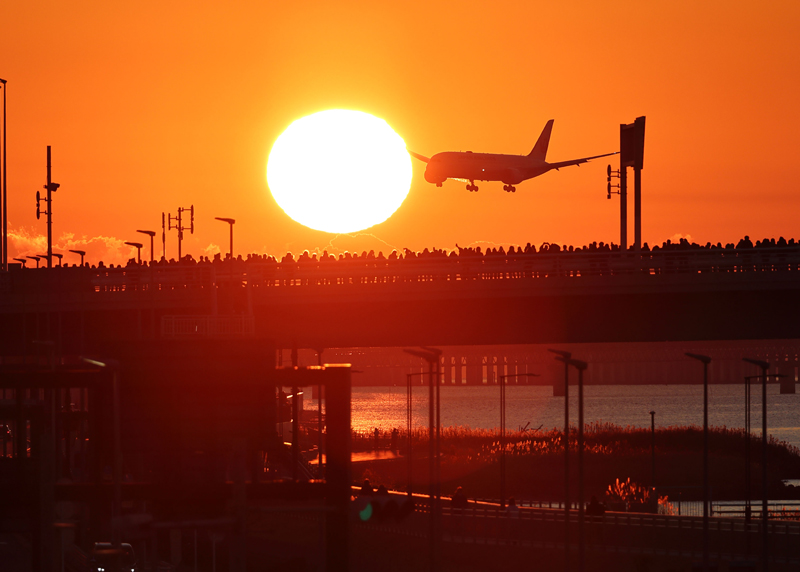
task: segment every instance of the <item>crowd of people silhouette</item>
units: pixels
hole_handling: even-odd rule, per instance
[[[524,246],[493,246],[485,248],[478,246],[461,247],[457,243],[453,249],[426,248],[419,252],[406,248],[401,251],[394,250],[386,256],[382,251],[344,252],[334,255],[325,250],[320,253],[306,251],[296,256],[290,251],[281,256],[253,253],[232,258],[218,253],[212,258],[203,255],[196,259],[189,253],[180,260],[162,258],[152,262],[137,262],[137,258],[131,258],[124,267],[188,265],[247,263],[262,263],[274,265],[294,265],[307,268],[317,264],[320,269],[332,264],[347,266],[363,265],[378,266],[416,260],[475,260],[482,259],[497,261],[504,258],[506,262],[520,261],[536,255],[551,255],[620,253],[619,245],[600,241],[579,247],[546,242],[537,247],[529,242]],[[645,256],[659,253],[694,252],[730,254],[734,255],[752,249],[800,249],[800,241],[783,238],[764,238],[753,243],[748,235],[736,242],[724,244],[720,242],[701,245],[681,237],[677,243],[667,239],[660,245],[650,246],[645,242],[638,254]],[[86,262],[83,267],[102,270],[107,269],[122,268],[122,265],[106,265],[101,261],[94,265]],[[67,264],[53,268],[79,268],[79,264]]]

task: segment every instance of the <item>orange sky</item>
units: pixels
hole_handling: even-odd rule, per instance
[[[266,185],[265,164],[272,143],[293,119],[330,107],[368,111],[386,120],[413,150],[428,155],[449,149],[527,154],[547,119],[556,119],[548,159],[558,161],[617,150],[619,124],[647,115],[643,219],[643,238],[652,244],[680,234],[699,242],[734,241],[743,235],[800,237],[800,116],[797,100],[800,89],[800,3],[794,1],[756,2],[446,2],[430,1],[376,2],[4,2],[0,8],[0,76],[8,80],[9,243],[12,256],[43,252],[45,223],[35,219],[34,197],[45,181],[45,148],[53,145],[54,180],[63,185],[55,195],[54,231],[57,248],[87,248],[89,261],[123,262],[131,253],[119,241],[144,239],[135,229],[160,230],[161,212],[195,204],[197,231],[184,242],[184,251],[197,255],[227,250],[228,226],[212,219],[216,216],[236,218],[236,251],[279,253],[332,246],[343,249],[451,247],[483,241],[502,244],[551,241],[579,245],[595,240],[619,242],[618,198],[605,199],[605,159],[524,182],[513,195],[502,191],[502,183],[482,183],[480,193],[467,193],[462,183],[449,181],[440,189],[423,181],[423,165],[416,162],[410,196],[392,218],[354,238],[309,230],[288,218],[273,200]],[[168,234],[167,256],[176,256],[175,231]]]

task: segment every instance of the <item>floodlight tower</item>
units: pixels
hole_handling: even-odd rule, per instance
[[[640,116],[632,124],[620,124],[620,167],[618,171],[612,171],[610,164],[607,168],[607,198],[611,199],[611,194],[620,194],[620,251],[625,252],[628,247],[627,222],[627,167],[633,167],[634,171],[634,241],[633,248],[638,251],[641,247],[641,171],[643,167],[645,127],[645,116]],[[611,178],[619,178],[619,184],[611,185]]]

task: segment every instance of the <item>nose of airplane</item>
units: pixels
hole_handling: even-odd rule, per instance
[[[436,184],[444,182],[447,177],[443,177],[437,172],[438,170],[434,165],[429,163],[425,170],[424,177],[427,182]]]

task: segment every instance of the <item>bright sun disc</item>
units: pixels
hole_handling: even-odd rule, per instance
[[[288,216],[307,227],[333,233],[347,233],[361,230],[387,220],[399,207],[409,192],[412,173],[411,161],[403,140],[385,121],[363,112],[348,110],[326,110],[296,120],[278,137],[270,153],[267,166],[267,181],[273,197]]]

